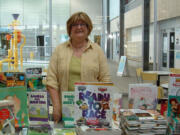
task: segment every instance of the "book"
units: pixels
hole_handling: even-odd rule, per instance
[[[21,86],[25,86],[25,73],[23,72],[0,72],[0,87],[8,87]]]
[[[44,90],[45,88],[44,84],[43,83],[42,68],[34,67],[36,68],[27,68],[26,71],[26,79],[27,87],[27,91],[35,91]]]
[[[65,128],[71,128],[75,126],[74,123],[74,92],[67,91],[63,91],[62,94],[62,120]]]
[[[111,83],[102,83],[98,82],[94,83],[83,82],[81,83],[75,83],[75,114],[74,116],[75,122],[78,126],[85,125],[86,125],[92,128],[99,128],[97,127],[104,128],[111,128],[112,126],[112,98],[113,84]]]
[[[15,134],[15,130],[14,115],[14,102],[11,100],[0,100],[0,134]]]
[[[45,124],[47,123],[49,119],[48,114],[48,103],[47,92],[45,91],[33,91],[35,92],[30,92],[28,93],[29,99],[29,119],[30,125],[34,125],[35,123],[35,125],[39,124],[40,125]]]
[[[173,96],[169,95],[168,100],[168,112],[167,117],[177,118],[180,122],[180,96]]]
[[[120,115],[119,117],[120,110],[122,106],[122,94],[120,93],[115,92],[113,95],[113,99],[112,97],[113,101],[112,100],[113,104],[113,108],[112,121],[112,128],[119,129],[119,124],[120,118],[119,120]]]
[[[76,133],[75,129],[66,129],[54,128],[53,131],[54,134],[52,135],[76,135]]]
[[[25,127],[29,125],[28,122],[28,117],[27,102],[27,98],[26,87],[24,86],[17,86],[15,87],[10,87],[0,88],[0,100],[12,100],[14,103],[14,111],[15,123],[15,127]]]
[[[128,99],[129,105],[129,109],[145,109],[143,110],[150,109],[156,109],[157,101],[157,86],[150,84],[129,84],[129,94]]]
[[[51,135],[52,133],[52,128],[49,124],[48,122],[48,124],[40,125],[30,125],[28,129],[28,135]]]
[[[180,97],[180,89],[179,91],[180,87],[180,74],[170,74],[169,82],[168,87],[169,85],[168,94],[169,95],[173,95],[171,96],[175,95],[179,95]]]

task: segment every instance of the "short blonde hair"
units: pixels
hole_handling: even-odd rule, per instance
[[[83,21],[87,26],[88,30],[88,34],[89,36],[93,28],[92,22],[90,18],[86,13],[82,12],[76,12],[78,13],[74,13],[68,20],[66,24],[68,36],[69,35],[70,37],[72,25],[79,21]]]

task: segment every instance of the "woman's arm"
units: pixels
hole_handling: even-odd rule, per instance
[[[50,95],[52,101],[53,109],[53,117],[55,122],[58,122],[61,118],[61,108],[60,104],[61,106],[60,101],[59,91],[49,86],[47,86],[47,89]]]

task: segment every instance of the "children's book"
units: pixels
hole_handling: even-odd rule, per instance
[[[180,74],[170,74],[169,83],[168,95],[173,95],[171,96],[175,95],[179,95],[180,97],[180,91],[178,91],[180,88]]]
[[[24,127],[28,126],[28,119],[27,102],[27,98],[26,87],[22,86],[15,86],[17,87],[12,87],[0,88],[0,100],[12,100],[14,104],[14,111],[15,123],[15,127]]]
[[[113,84],[111,83],[102,83],[98,82],[94,83],[83,82],[81,83],[75,83],[75,114],[74,116],[76,124],[80,126],[82,125],[86,125],[90,127],[91,128],[108,128],[112,127],[112,108],[113,110],[112,102],[112,98]]]
[[[63,91],[62,94],[62,117],[63,123],[65,128],[71,128],[75,126],[74,123],[74,92],[67,91]]]
[[[48,124],[44,124],[46,125],[30,125],[28,129],[28,135],[51,135],[52,133],[52,127]]]
[[[11,100],[0,100],[0,134],[15,134],[15,130],[14,115],[14,102]]]
[[[21,72],[0,72],[0,87],[8,87],[21,86],[25,86],[25,73]]]
[[[37,68],[37,67],[35,68],[27,68],[26,71],[26,77],[27,87],[27,91],[37,91],[42,90],[46,87],[43,85],[42,68]]]
[[[173,118],[177,118],[179,121],[180,124],[180,96],[173,96],[169,95],[168,102],[168,115],[166,116]]]
[[[54,128],[53,131],[54,135],[76,135],[76,133],[75,129],[66,129]]]
[[[170,74],[169,82],[168,97],[168,111],[167,115],[169,124],[169,126],[172,130],[172,132],[180,134],[180,129],[179,131],[180,123],[180,74]]]
[[[120,110],[122,106],[122,94],[120,93],[115,92],[114,94],[113,92],[113,112],[112,117],[113,121],[112,124],[112,128],[114,128],[118,129],[119,127],[119,123],[120,119],[119,121],[120,114],[119,116],[120,112]]]
[[[35,123],[35,125],[40,124],[44,124],[48,122],[48,103],[47,92],[43,91],[39,92],[35,91],[37,92],[30,92],[28,93],[29,99],[29,118],[30,124],[34,125]]]
[[[157,86],[150,84],[129,84],[129,98],[128,96],[129,104],[129,109],[144,109],[142,110],[151,109],[156,109],[157,101]]]

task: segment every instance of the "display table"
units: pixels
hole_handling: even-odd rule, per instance
[[[170,76],[168,75],[172,72],[166,71],[143,71],[146,73],[156,73],[158,75],[157,86],[160,86],[160,77],[163,76]]]

